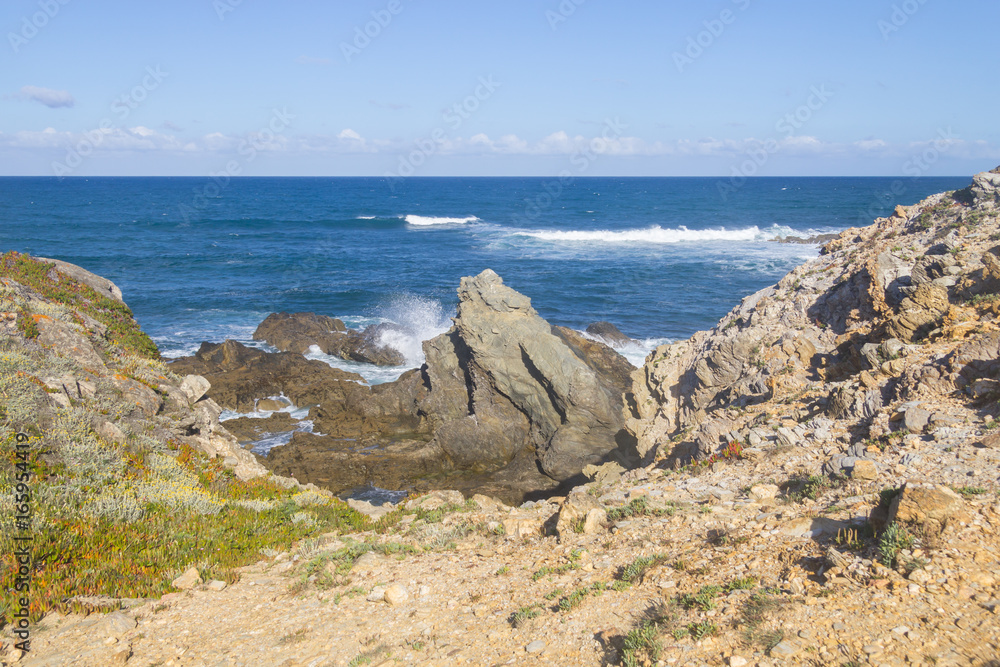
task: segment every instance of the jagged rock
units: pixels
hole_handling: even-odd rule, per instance
[[[851,477],[855,479],[866,481],[874,480],[878,478],[878,468],[874,462],[866,459],[856,459],[851,472]]]
[[[253,340],[262,340],[281,351],[288,351],[303,354],[313,345],[318,346],[324,353],[331,354],[329,350],[335,347],[332,343],[342,338],[348,329],[341,320],[313,313],[292,313],[283,312],[270,314],[253,333]]]
[[[915,342],[924,338],[934,329],[940,326],[943,317],[950,308],[947,288],[933,283],[925,283],[919,285],[911,295],[903,300],[900,306],[900,313],[889,321],[886,330],[888,335],[908,342]]]
[[[257,328],[253,335],[254,340],[263,340],[280,350],[303,354],[313,346],[318,347],[323,353],[340,357],[344,359],[389,366],[403,365],[406,361],[402,353],[382,343],[383,334],[402,329],[396,325],[386,323],[370,326],[361,331],[347,329],[342,320],[312,313],[281,313],[270,314]]]
[[[1000,203],[1000,175],[994,171],[980,173],[974,176],[970,191],[976,206],[990,208],[997,207]]]
[[[424,344],[427,361],[423,372],[430,388],[418,406],[434,423],[434,440],[458,467],[495,466],[509,462],[522,448],[534,446],[542,471],[560,482],[580,473],[585,465],[596,463],[616,447],[622,423],[623,372],[617,371],[610,355],[598,361],[576,355],[584,343],[564,331],[556,331],[531,308],[530,299],[504,285],[499,275],[488,269],[474,278],[463,278],[459,291],[460,303],[452,330]],[[585,347],[600,345],[588,340]]]
[[[230,339],[222,344],[203,343],[195,356],[177,359],[170,363],[171,370],[179,374],[196,374],[204,377],[211,385],[208,395],[226,408],[243,412],[252,412],[258,399],[280,394],[287,396],[297,405],[303,406],[318,403],[343,401],[350,395],[369,392],[361,376],[334,368],[320,361],[306,359],[298,354],[286,352],[270,353],[248,347]]]
[[[613,324],[609,322],[602,321],[589,324],[585,330],[588,334],[599,338],[605,343],[613,347],[620,347],[635,342],[623,333]]]
[[[905,412],[903,418],[903,426],[908,432],[916,434],[922,433],[929,424],[931,416],[930,412],[917,406],[911,406]]]

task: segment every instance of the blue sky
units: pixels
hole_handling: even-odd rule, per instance
[[[555,175],[568,170],[575,175],[966,175],[1000,165],[996,37],[1000,3],[990,0],[945,3],[941,0],[847,0],[836,3],[748,0],[676,1],[538,0],[530,1],[384,0],[347,2],[236,0],[174,0],[168,4],[100,0],[5,0],[0,12],[0,175],[206,175],[227,170],[238,175]]]

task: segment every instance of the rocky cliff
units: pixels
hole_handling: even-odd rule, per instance
[[[963,420],[965,411],[917,405],[930,398],[954,396],[968,408],[983,405],[996,389],[997,328],[993,321],[1000,287],[1000,251],[997,215],[1000,173],[978,173],[967,189],[933,196],[913,207],[898,206],[893,215],[864,228],[847,230],[823,247],[821,256],[794,269],[778,283],[746,298],[713,329],[656,350],[635,374],[626,426],[637,437],[639,451],[648,458],[664,458],[677,465],[708,457],[735,440],[756,447],[775,438],[792,445],[808,434],[843,451],[858,441],[884,439],[901,432],[922,433]],[[779,417],[792,422],[788,427],[777,424]]]
[[[1000,270],[1000,173],[985,173],[966,190],[938,195],[830,241],[821,256],[735,308],[714,330],[657,350],[631,378],[615,356],[564,330],[542,326],[527,302],[489,273],[463,281],[463,307],[452,331],[427,344],[428,366],[382,388],[369,388],[286,356],[265,356],[232,343],[203,348],[196,361],[217,376],[219,399],[247,405],[261,398],[239,387],[257,370],[261,390],[324,397],[329,427],[395,433],[392,447],[428,453],[429,471],[441,460],[464,457],[469,418],[521,428],[529,445],[483,484],[538,467],[553,443],[560,445],[589,418],[608,437],[621,436],[606,410],[619,407],[648,464],[625,471],[613,462],[591,471],[596,479],[559,495],[510,507],[484,496],[438,491],[411,499],[377,524],[330,522],[335,503],[313,508],[319,494],[285,495],[262,481],[229,486],[229,498],[211,522],[197,523],[176,504],[168,522],[152,510],[140,521],[84,513],[84,528],[51,509],[64,484],[107,467],[103,436],[67,420],[90,388],[75,356],[121,374],[154,367],[165,387],[185,384],[152,359],[125,367],[114,349],[149,350],[149,344],[111,301],[70,310],[24,291],[48,282],[51,265],[6,265],[0,387],[4,451],[9,457],[12,428],[36,428],[61,457],[34,469],[53,482],[43,501],[51,528],[42,585],[76,576],[115,598],[72,597],[73,604],[121,608],[110,616],[50,613],[35,631],[32,655],[14,650],[7,625],[0,660],[28,665],[187,664],[393,664],[754,665],[932,664],[995,667],[1000,650],[1000,420]],[[160,553],[178,554],[220,572],[218,580],[200,584],[198,568],[166,585],[166,568],[146,572]],[[129,459],[100,484],[161,472],[162,458]],[[176,459],[216,498],[226,482],[215,466],[194,468],[183,454]],[[37,342],[51,315],[86,328],[47,333],[48,348]],[[324,460],[340,455],[329,439],[315,448],[280,448]],[[141,410],[141,391],[125,383],[121,411]],[[505,432],[481,460],[503,462],[510,451]],[[54,556],[81,540],[77,571]],[[120,424],[114,403],[86,403],[94,412]],[[138,412],[125,417],[132,441],[148,422]],[[43,380],[66,369],[75,380],[50,386]],[[366,466],[363,452],[336,459],[344,465]],[[318,385],[347,384],[327,395],[310,388],[315,373]],[[585,445],[576,461],[608,458]],[[250,506],[255,513],[245,524],[231,521]],[[391,453],[378,455],[391,467],[404,459]],[[17,568],[4,549],[4,577]],[[233,568],[234,554],[245,552],[247,567]],[[128,563],[125,577],[103,562]],[[57,593],[83,587],[76,578]],[[115,558],[85,560],[92,551]],[[67,609],[64,596],[48,608]]]

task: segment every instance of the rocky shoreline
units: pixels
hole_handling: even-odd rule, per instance
[[[169,365],[178,374],[198,374],[210,381],[209,396],[227,409],[247,413],[279,393],[298,407],[308,407],[314,432],[296,431],[288,444],[272,448],[261,462],[274,472],[316,484],[339,494],[366,487],[417,492],[441,488],[486,492],[516,504],[580,484],[584,467],[615,461],[626,466],[636,461],[632,437],[623,430],[622,401],[635,368],[600,339],[619,344],[632,342],[608,322],[592,326],[589,339],[569,329],[551,326],[533,310],[527,297],[505,286],[500,277],[490,270],[461,281],[457,316],[450,331],[424,343],[425,363],[392,382],[368,388],[358,376],[300,356],[314,346],[355,360],[362,355],[348,348],[356,343],[368,358],[383,358],[394,364],[391,347],[379,347],[379,334],[388,325],[377,325],[360,332],[347,331],[341,321],[311,313],[271,314],[253,335],[285,351],[274,353],[248,348],[232,340],[216,345],[205,343],[195,356],[176,360]],[[239,424],[272,433],[288,426],[287,414],[268,418],[285,425]]]
[[[37,291],[58,278],[58,268],[12,259],[2,282],[4,353],[0,384],[6,438],[29,417],[53,444],[46,474],[62,483],[67,471],[89,480],[79,493],[118,486],[115,477],[147,480],[130,492],[135,503],[152,498],[150,486],[169,465],[189,466],[189,448],[212,457],[192,480],[180,509],[215,502],[222,468],[281,497],[279,487],[295,491],[272,510],[289,526],[324,520],[311,504],[340,511],[329,490],[374,482],[415,492],[396,509],[351,503],[382,521],[344,523],[280,549],[253,551],[255,560],[205,585],[198,572],[173,580],[171,594],[113,601],[117,612],[103,617],[48,610],[31,655],[12,649],[8,625],[0,661],[27,665],[188,664],[453,664],[968,665],[994,667],[1000,654],[1000,402],[1000,169],[976,175],[968,189],[936,195],[827,242],[820,255],[736,306],[714,329],[658,349],[636,370],[606,345],[546,322],[492,271],[462,280],[454,327],[425,345],[426,365],[376,388],[294,351],[268,353],[228,341],[166,366],[151,356],[136,327],[108,314],[121,312],[107,280],[78,273],[102,307],[68,309]],[[309,409],[314,433],[298,432],[260,464],[217,419],[223,407],[246,413],[277,394]],[[293,351],[320,335],[333,350],[351,335],[321,317],[272,318],[265,335]],[[90,458],[121,452],[114,475],[99,478],[76,452],[90,441]],[[248,439],[270,427],[246,422],[291,423],[288,415],[233,423]],[[115,505],[87,500],[86,511],[135,522]],[[231,513],[251,487],[240,485],[225,506]],[[273,325],[294,322],[294,337]]]

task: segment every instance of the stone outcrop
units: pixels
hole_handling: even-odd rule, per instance
[[[253,340],[262,340],[282,351],[287,351],[303,354],[313,346],[318,347],[323,353],[349,360],[387,366],[398,366],[406,363],[405,357],[397,350],[382,343],[383,335],[400,327],[390,323],[372,325],[360,331],[348,329],[341,320],[312,313],[299,313],[291,314],[283,312],[269,315],[258,327],[253,335]]]
[[[284,394],[296,405],[306,405],[345,400],[347,395],[366,392],[362,376],[331,367],[320,361],[307,359],[292,352],[270,353],[231,340],[220,344],[204,343],[193,357],[180,358],[171,362],[170,367],[177,374],[197,374],[206,378],[211,385],[208,395],[225,407],[241,412],[254,411],[258,399]]]
[[[427,361],[422,371],[430,389],[418,406],[434,424],[434,440],[460,468],[505,464],[526,446],[535,449],[540,468],[552,478],[563,482],[580,473],[584,466],[604,460],[616,447],[622,426],[621,407],[627,361],[603,346],[601,355],[587,354],[598,345],[564,329],[554,329],[531,308],[530,299],[504,285],[499,275],[488,269],[476,277],[463,279],[459,291],[460,304],[453,329],[425,344]]]
[[[12,309],[31,314],[36,333],[13,327],[0,329],[5,353],[14,355],[11,359],[33,358],[28,370],[7,376],[0,374],[0,395],[16,395],[21,417],[34,424],[75,423],[72,433],[65,428],[50,442],[50,462],[65,465],[71,476],[79,466],[88,471],[87,461],[97,456],[112,468],[116,456],[174,456],[184,446],[218,459],[240,479],[247,480],[267,474],[266,469],[218,422],[222,408],[205,394],[210,391],[209,381],[197,374],[170,373],[153,348],[144,356],[122,346],[122,338],[108,336],[109,327],[97,321],[86,305],[98,296],[120,301],[121,293],[111,282],[67,262],[17,257],[15,261],[35,267],[34,275],[46,275],[51,285],[13,273],[0,279],[0,312]],[[140,330],[125,307],[117,326],[136,341]],[[70,304],[59,300],[66,292],[75,295]],[[19,378],[31,378],[28,385],[18,386]],[[39,387],[43,389],[41,400],[34,394]],[[37,270],[51,265],[48,275]],[[108,450],[101,450],[100,440]]]
[[[848,229],[824,246],[821,256],[791,271],[777,284],[748,297],[711,331],[696,333],[691,339],[658,348],[634,375],[625,415],[627,429],[638,439],[637,451],[648,458],[665,457],[675,464],[706,458],[731,442],[762,441],[759,426],[776,418],[781,403],[799,406],[780,417],[800,422],[805,433],[818,415],[828,418],[851,434],[836,458],[859,439],[882,437],[895,428],[919,434],[941,427],[935,416],[895,413],[899,404],[928,394],[959,390],[984,398],[1000,389],[1000,372],[996,363],[995,325],[983,322],[981,313],[996,313],[1000,294],[1000,247],[995,244],[1000,173],[979,173],[967,190],[931,196],[916,206],[898,207],[891,217],[878,219],[869,227]],[[940,341],[956,341],[931,359],[917,347]]]
[[[210,396],[224,406],[243,412],[252,410],[259,400],[282,394],[299,407],[311,406],[310,416],[319,435],[302,432],[269,453],[267,463],[274,471],[339,491],[370,484],[393,489],[426,487],[435,484],[474,491],[481,487],[511,500],[525,493],[549,490],[580,475],[584,467],[614,459],[627,462],[634,441],[622,428],[623,396],[634,368],[612,348],[565,328],[552,326],[536,313],[527,297],[505,286],[498,275],[488,270],[461,283],[457,316],[450,331],[424,343],[425,365],[404,374],[395,382],[368,387],[356,376],[291,352],[269,353],[229,341],[219,345],[205,344],[194,357],[177,360],[170,365],[176,372],[197,373],[211,381]],[[304,349],[323,334],[338,335],[336,321],[309,315],[275,315],[265,321],[269,341]],[[290,337],[279,339],[279,329]]]

